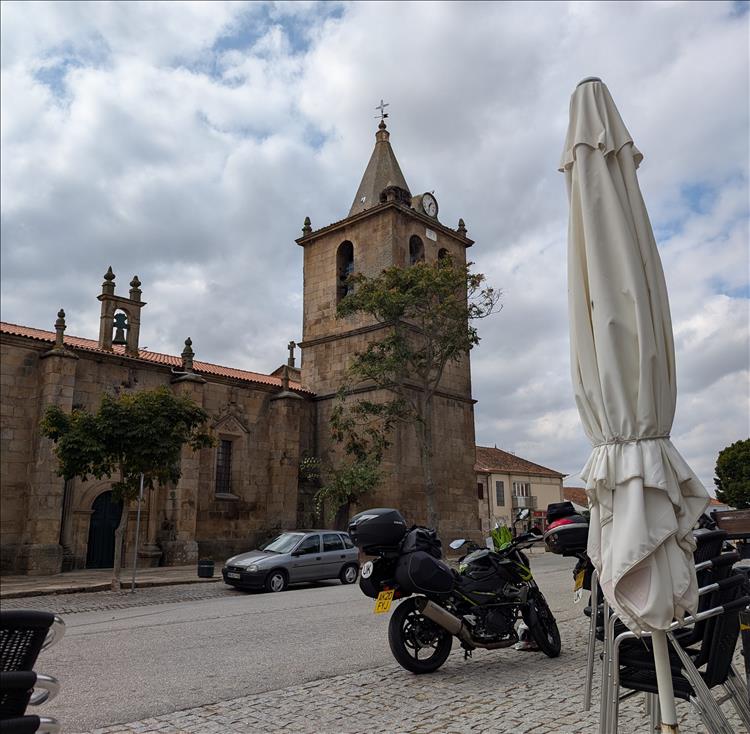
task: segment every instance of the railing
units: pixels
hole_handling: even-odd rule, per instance
[[[523,508],[527,508],[533,510],[537,508],[537,496],[520,497],[514,496],[512,498],[512,507],[520,509]]]

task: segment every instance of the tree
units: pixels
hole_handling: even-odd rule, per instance
[[[123,541],[127,526],[130,502],[137,498],[140,490],[140,479],[143,474],[145,488],[177,482],[181,476],[180,457],[182,448],[186,443],[194,450],[213,445],[213,440],[206,428],[208,414],[186,397],[176,396],[165,387],[115,397],[105,394],[97,413],[75,408],[69,415],[57,406],[48,407],[41,422],[40,429],[43,435],[53,440],[59,465],[57,473],[67,480],[77,478],[85,481],[92,477],[99,479],[117,477],[112,486],[113,496],[123,502],[121,519],[115,534],[115,550],[112,589],[119,591]]]
[[[718,456],[715,471],[716,475],[714,481],[717,488],[716,496],[722,502],[737,509],[743,509],[750,508],[750,438],[735,442],[721,451]]]
[[[377,401],[360,400],[339,405],[346,429],[341,431],[334,413],[334,433],[349,446],[348,452],[356,457],[356,444],[364,438],[377,454],[387,447],[390,433],[397,423],[411,424],[415,428],[421,455],[428,524],[437,529],[439,521],[433,467],[433,401],[447,365],[465,358],[480,339],[472,321],[489,316],[498,304],[500,293],[484,286],[484,275],[470,273],[471,263],[464,265],[455,264],[449,257],[431,263],[422,262],[408,268],[389,267],[376,277],[369,278],[359,273],[349,277],[350,292],[340,302],[337,311],[339,318],[364,313],[386,327],[386,337],[370,343],[364,351],[356,354],[349,368],[350,378],[382,390],[389,398]]]

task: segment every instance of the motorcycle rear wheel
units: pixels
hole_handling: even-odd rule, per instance
[[[523,618],[529,629],[529,634],[540,649],[546,655],[551,658],[559,656],[561,649],[561,640],[556,621],[542,593],[538,590],[529,597],[528,604],[528,609],[523,612]]]
[[[391,616],[388,631],[389,644],[396,661],[404,668],[415,674],[431,673],[438,669],[448,658],[452,645],[452,635],[424,616],[417,610],[414,598],[410,598],[400,603]]]

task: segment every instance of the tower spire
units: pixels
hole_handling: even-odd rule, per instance
[[[390,143],[389,139],[390,135],[386,127],[385,118],[389,115],[383,111],[388,105],[381,100],[381,104],[375,108],[380,111],[380,121],[376,135],[376,143],[372,154],[359,186],[348,216],[356,214],[379,204],[381,192],[388,187],[397,187],[408,192],[408,187]]]

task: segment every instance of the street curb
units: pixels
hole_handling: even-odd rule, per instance
[[[13,592],[0,592],[0,601],[4,600],[39,596],[62,595],[77,593],[111,591],[111,582],[106,583],[64,587],[45,590],[29,590]],[[216,578],[190,579],[155,581],[136,581],[135,588],[149,588],[163,586],[218,582],[222,581],[221,577]],[[127,591],[130,587],[130,582],[122,582],[122,590]]]

